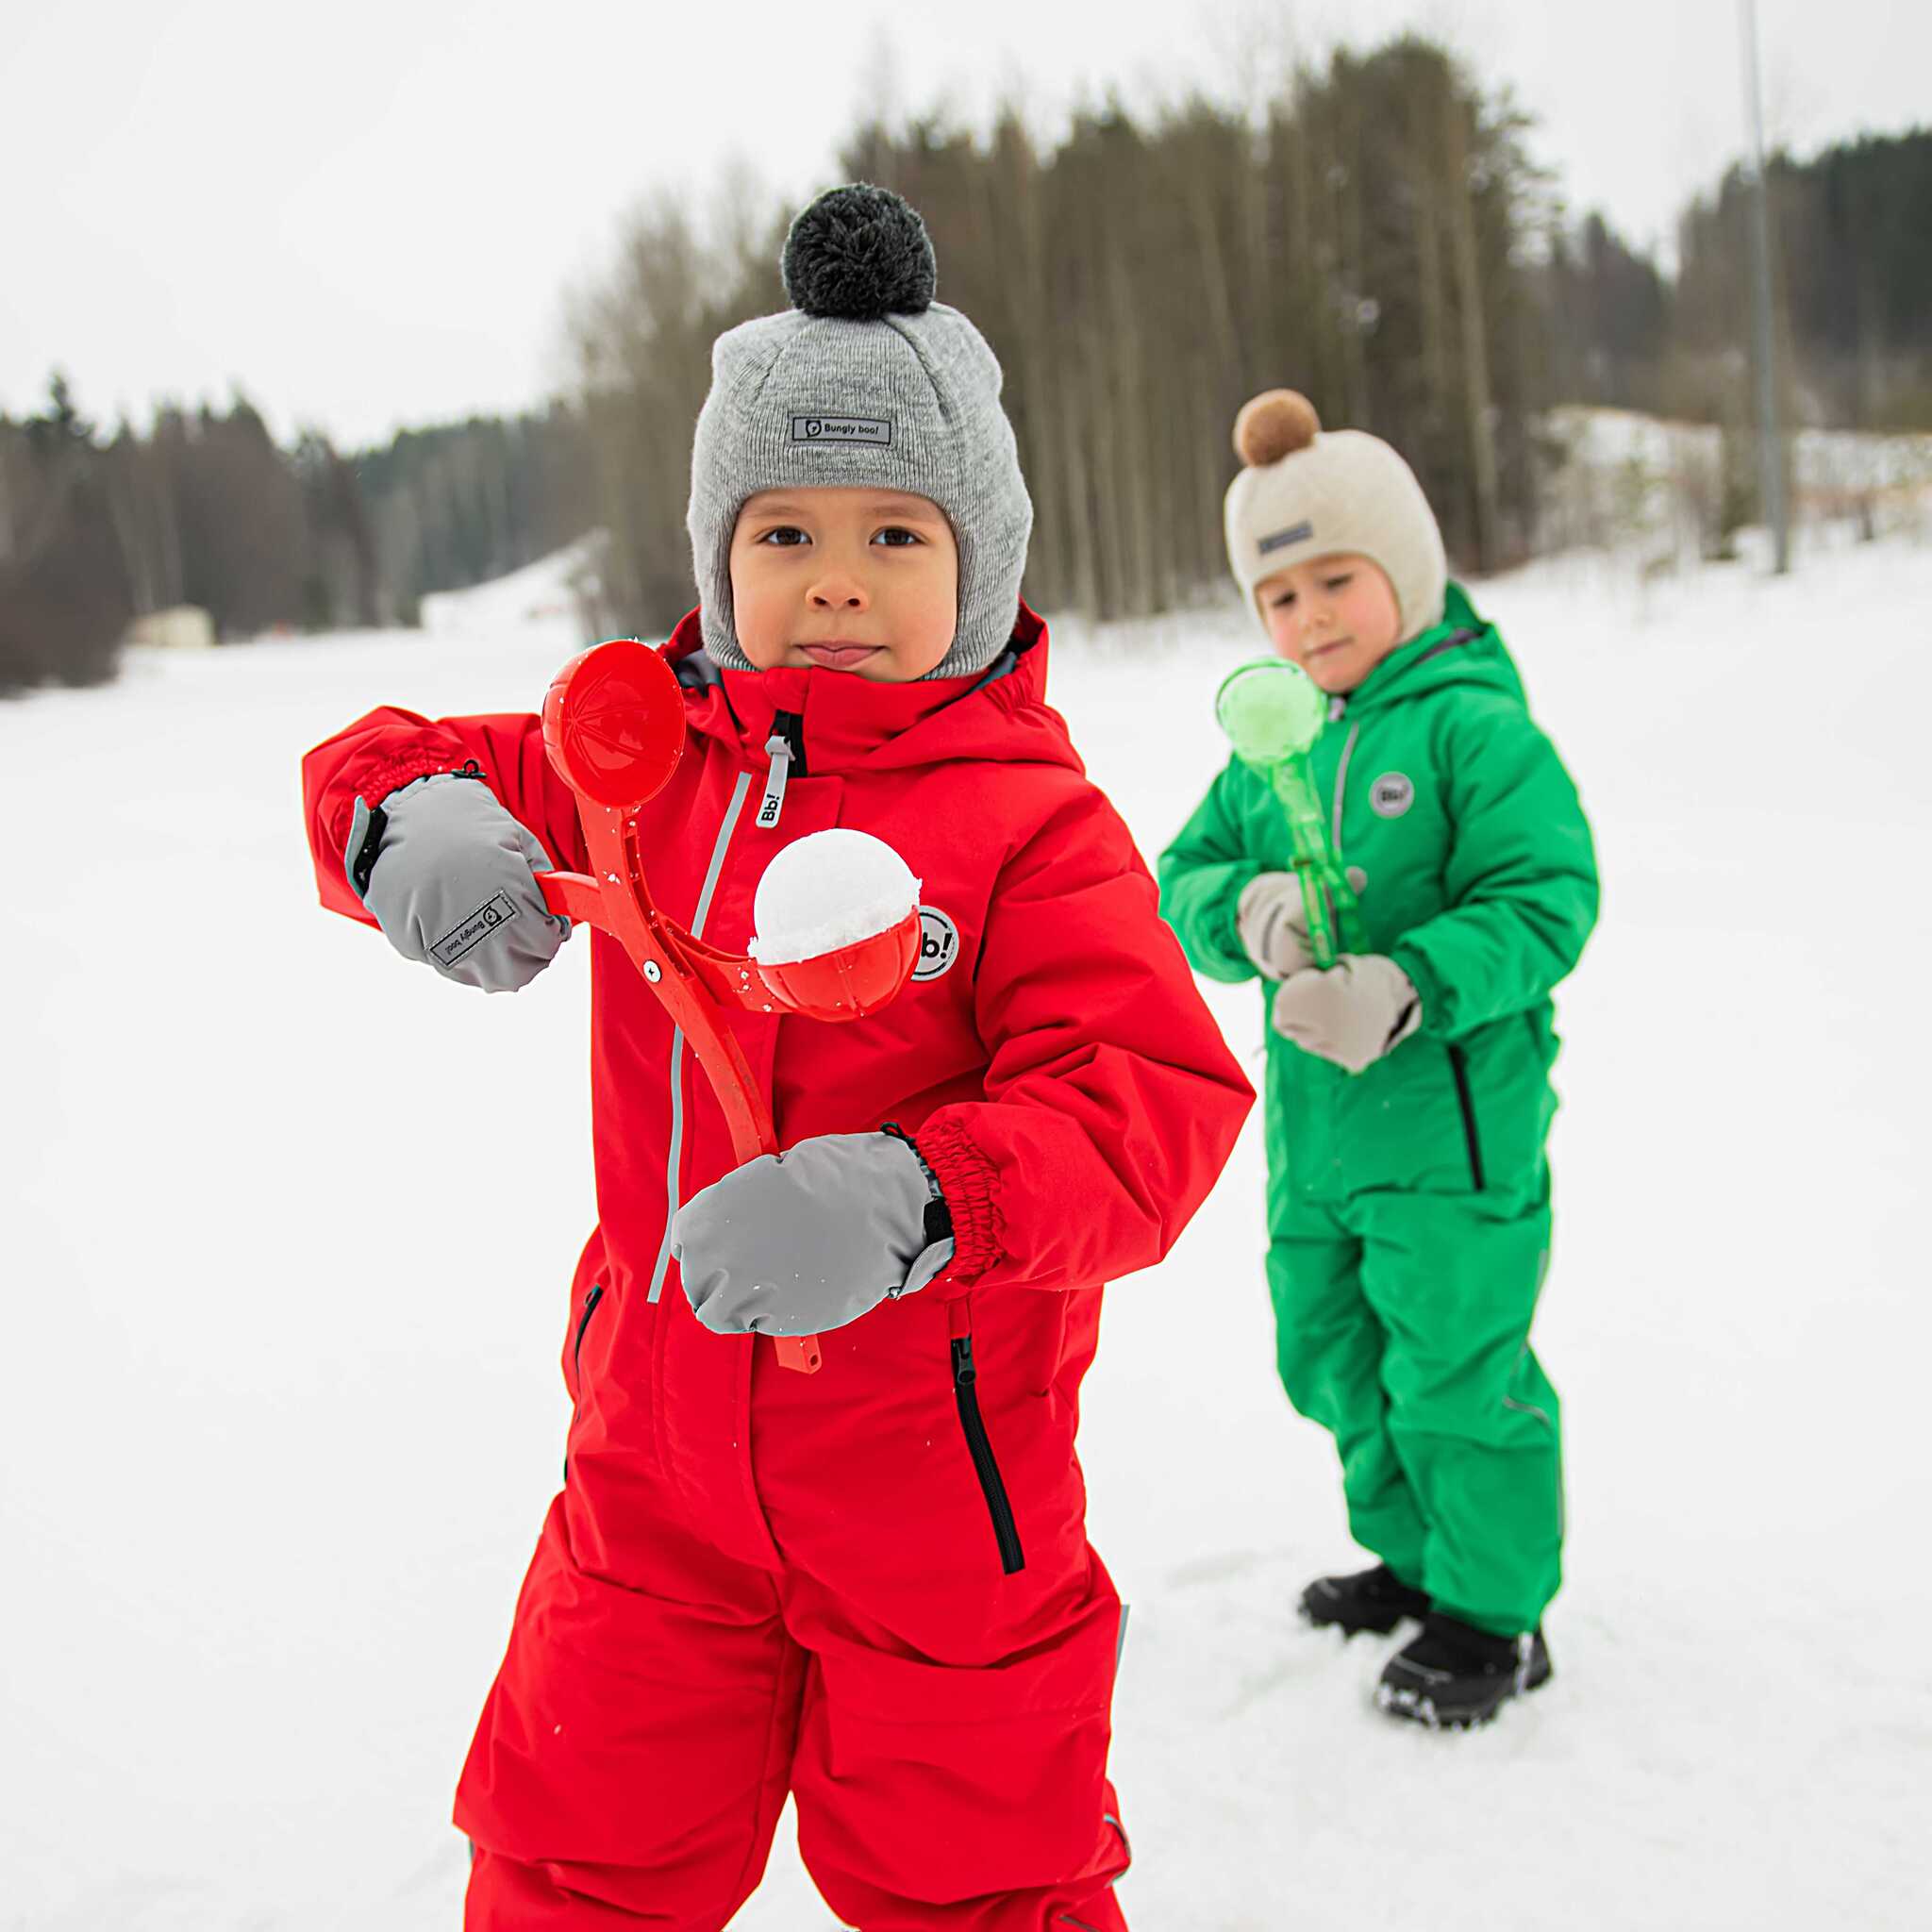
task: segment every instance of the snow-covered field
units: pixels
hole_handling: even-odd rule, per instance
[[[1290,1612],[1307,1575],[1351,1560],[1329,1448],[1278,1393],[1260,1276],[1262,1161],[1256,1133],[1169,1264],[1113,1291],[1083,1433],[1095,1538],[1135,1609],[1117,1706],[1116,1770],[1139,1858],[1123,1899],[1152,1932],[1917,1926],[1932,1922],[1924,1844],[1932,1761],[1925,1361],[1932,1336],[1927,1198],[1932,849],[1932,550],[1885,545],[1807,556],[1787,582],[1723,568],[1645,591],[1561,563],[1484,587],[1597,821],[1607,919],[1563,1001],[1557,1257],[1538,1336],[1569,1421],[1571,1582],[1549,1620],[1557,1680],[1487,1733],[1452,1740],[1391,1724],[1369,1706],[1386,1645],[1308,1634]],[[0,1926],[7,1932],[418,1932],[457,1924],[465,1860],[446,1806],[559,1457],[565,1402],[556,1370],[568,1272],[590,1217],[582,950],[514,1001],[468,998],[313,904],[296,802],[299,752],[378,699],[431,710],[530,708],[579,638],[529,585],[438,614],[437,634],[290,641],[188,658],[136,654],[116,688],[0,704],[0,812],[15,859],[0,915],[7,1029],[0,1112]],[[1209,695],[1250,640],[1213,616],[1058,643],[1055,695],[1150,854],[1176,826],[1219,760]],[[828,1926],[786,1836],[741,1926],[765,1932]],[[1254,991],[1208,989],[1242,1053],[1260,1038]]]

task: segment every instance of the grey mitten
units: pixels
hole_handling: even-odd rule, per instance
[[[701,1324],[715,1332],[811,1335],[840,1328],[889,1299],[922,1289],[943,1270],[955,1252],[949,1213],[924,1162],[908,1141],[890,1132],[817,1136],[778,1155],[757,1158],[697,1194],[675,1216],[671,1236],[686,1293]]]
[[[441,773],[416,780],[389,794],[375,812],[358,795],[344,858],[347,876],[392,945],[406,958],[429,963],[445,978],[491,991],[521,990],[550,961],[569,933],[569,921],[548,912],[534,874],[553,868],[539,841],[509,813],[480,778]]]
[[[1315,964],[1309,946],[1306,907],[1300,876],[1295,872],[1269,872],[1257,874],[1242,891],[1238,904],[1237,929],[1243,950],[1263,977],[1281,982]]]
[[[1392,960],[1381,955],[1343,955],[1331,969],[1303,971],[1283,983],[1274,998],[1273,1020],[1275,1030],[1305,1050],[1357,1074],[1418,1029],[1422,1020],[1420,997],[1410,979]]]

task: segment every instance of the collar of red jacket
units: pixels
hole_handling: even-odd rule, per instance
[[[869,769],[905,768],[974,757],[1081,767],[1061,720],[1043,701],[1049,641],[1045,623],[1023,604],[1013,633],[1017,662],[1004,674],[905,683],[882,682],[826,668],[786,668],[761,673],[726,668],[701,689],[687,687],[687,720],[692,731],[735,743],[744,763],[761,770],[778,711],[801,718],[807,772],[825,776],[863,765]],[[699,612],[692,611],[680,623],[662,650],[674,667],[702,647]]]

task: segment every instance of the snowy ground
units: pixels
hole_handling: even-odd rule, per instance
[[[1289,1614],[1303,1579],[1350,1557],[1326,1441],[1290,1415],[1271,1371],[1255,1135],[1171,1262],[1113,1293],[1084,1432],[1095,1538],[1134,1606],[1114,1758],[1139,1859],[1123,1894],[1137,1925],[1163,1932],[1266,1932],[1312,1924],[1414,1931],[1924,1925],[1924,1803],[1932,1773],[1924,1427],[1927,1023],[1931,550],[1885,546],[1809,556],[1780,584],[1726,569],[1634,592],[1579,564],[1486,587],[1600,828],[1607,922],[1563,1002],[1557,1259],[1538,1337],[1569,1418],[1572,1580],[1550,1621],[1557,1681],[1487,1734],[1452,1741],[1391,1724],[1368,1702],[1386,1646],[1309,1635]],[[450,1791],[558,1461],[563,1284],[590,1213],[582,955],[487,1010],[313,906],[296,808],[299,751],[377,699],[435,710],[528,708],[578,639],[525,585],[420,637],[365,636],[131,661],[118,687],[0,705],[0,812],[19,859],[0,916],[8,1032],[0,1098],[0,1927],[6,1932],[412,1932],[457,1924],[464,1857],[445,1821]],[[1248,640],[1213,618],[1060,643],[1056,697],[1150,853],[1175,828],[1218,760],[1208,696]],[[784,1840],[740,1927],[791,1932],[829,1924]],[[1259,1040],[1253,991],[1209,990],[1241,1052]]]

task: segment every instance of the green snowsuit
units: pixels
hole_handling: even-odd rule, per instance
[[[1336,1435],[1355,1538],[1453,1616],[1505,1635],[1534,1627],[1559,1583],[1562,1513],[1558,1402],[1527,1341],[1548,1256],[1550,1218],[1545,1141],[1557,1102],[1547,1078],[1557,1052],[1550,991],[1574,966],[1596,917],[1598,891],[1591,833],[1570,776],[1528,713],[1522,684],[1500,639],[1452,583],[1444,624],[1395,650],[1347,699],[1337,699],[1310,758],[1338,856],[1357,888],[1369,949],[1391,956],[1420,991],[1421,1030],[1356,1077],[1266,1030],[1271,1283],[1281,1379],[1294,1407]],[[1237,933],[1237,900],[1253,876],[1292,865],[1287,821],[1267,782],[1233,759],[1158,864],[1162,908],[1198,971],[1228,982],[1256,976]]]

